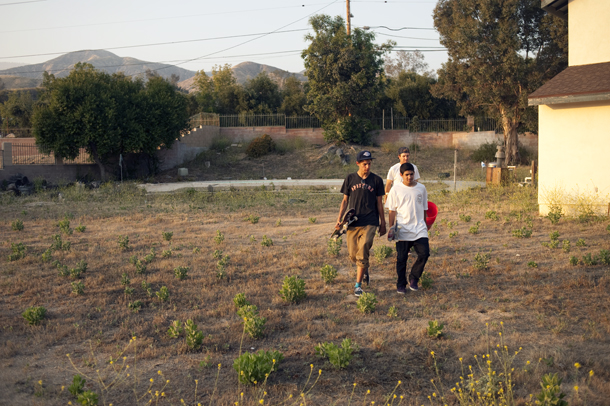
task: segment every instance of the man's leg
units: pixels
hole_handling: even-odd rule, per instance
[[[357,282],[361,283],[366,274],[367,275],[366,279],[368,280],[369,261],[370,250],[373,244],[375,233],[377,228],[374,226],[365,226],[364,228],[363,226],[358,239],[358,251],[356,256],[357,270]]]
[[[417,256],[417,259],[413,265],[409,277],[409,281],[415,281],[416,286],[424,270],[425,265],[430,255],[429,244],[428,238],[420,238],[412,243],[414,249]]]
[[[407,263],[409,251],[407,247],[408,243],[407,241],[397,241],[396,244],[397,259],[396,261],[397,283],[397,290],[400,292],[405,289],[407,285],[406,270]]]

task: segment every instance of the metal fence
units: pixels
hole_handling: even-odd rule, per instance
[[[53,165],[57,163],[53,153],[47,154],[40,152],[37,146],[33,144],[27,144],[11,143],[12,149],[12,157],[4,156],[4,150],[2,153],[3,158],[10,159],[13,165]],[[80,148],[79,154],[74,160],[66,159],[62,162],[65,164],[89,164],[94,162],[93,160],[87,152],[85,148]],[[4,162],[2,162],[1,168],[4,168]]]
[[[44,154],[39,151],[37,146],[33,144],[26,144],[12,143],[12,165],[29,165],[34,164],[38,165],[43,164],[55,164],[55,158],[53,154]]]
[[[287,129],[312,128],[321,128],[321,122],[315,116],[302,116],[288,117],[283,114],[255,115],[250,114],[220,115],[209,113],[201,113],[191,117],[190,121],[192,128],[202,125],[210,125],[222,127],[270,127],[279,126]],[[470,131],[465,118],[451,119],[420,120],[416,118],[410,118],[397,115],[392,116],[376,117],[371,119],[374,128],[384,130],[408,130],[412,132],[449,132]],[[501,132],[501,127],[497,119],[485,117],[475,117],[475,131],[490,131]]]

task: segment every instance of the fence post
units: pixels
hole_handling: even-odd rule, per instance
[[[4,142],[3,145],[3,164],[6,168],[6,166],[11,166],[13,165],[12,154],[12,143],[8,142]]]

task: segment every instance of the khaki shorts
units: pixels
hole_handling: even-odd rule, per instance
[[[351,261],[355,263],[358,267],[365,268],[369,268],[369,252],[373,244],[373,242],[377,228],[377,226],[368,225],[370,226],[354,227],[349,227],[346,234],[347,242],[348,254]]]

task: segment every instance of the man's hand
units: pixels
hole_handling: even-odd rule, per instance
[[[384,223],[380,225],[379,230],[379,235],[382,236],[386,234],[386,224]]]
[[[340,228],[341,220],[338,220],[335,226],[335,230],[340,230],[341,226]]]

